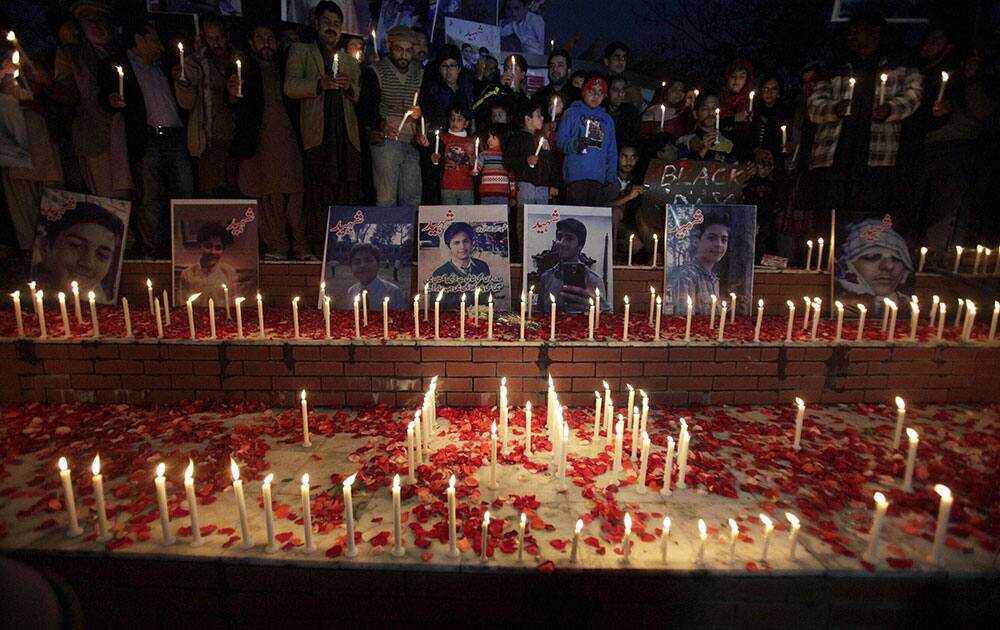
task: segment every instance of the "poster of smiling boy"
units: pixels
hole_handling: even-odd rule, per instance
[[[420,291],[427,282],[432,302],[439,291],[444,290],[441,307],[450,310],[459,310],[461,295],[465,292],[467,308],[473,307],[475,289],[480,288],[480,306],[485,307],[491,293],[497,310],[510,310],[509,232],[507,207],[503,205],[464,206],[421,206],[419,212],[418,239],[418,287]]]
[[[687,297],[692,299],[692,314],[699,316],[709,316],[711,312],[712,294],[717,297],[717,309],[723,300],[729,303],[731,292],[737,295],[737,314],[743,316],[750,315],[753,298],[753,272],[756,220],[756,207],[745,205],[668,205],[665,226],[665,288],[663,314],[687,315]]]
[[[906,307],[915,289],[915,269],[910,253],[911,247],[894,227],[893,220],[889,214],[836,224],[833,278],[833,300],[840,300],[845,306],[845,313],[858,315],[857,304],[864,304],[869,315],[881,316],[885,306],[884,299],[888,298],[896,303],[901,312],[910,313]]]
[[[258,290],[258,204],[256,200],[228,200],[190,199],[171,201],[173,281],[173,300],[175,305],[183,304],[191,295],[200,294],[194,305],[207,306],[208,298],[214,300],[215,308],[224,308],[226,296],[224,285],[228,288],[230,300],[240,297],[253,298]]]
[[[369,311],[381,311],[384,298],[388,297],[390,310],[409,309],[413,252],[414,219],[415,209],[407,207],[332,206],[329,210],[322,273],[326,295],[331,298],[331,308],[338,310],[352,310],[355,296],[367,291],[366,303]]]

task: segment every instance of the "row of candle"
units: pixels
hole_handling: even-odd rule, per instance
[[[979,275],[982,268],[982,274],[995,275],[1000,275],[1000,246],[996,247],[997,257],[992,272],[989,270],[990,262],[990,258],[994,250],[980,244],[975,247],[976,254],[974,260],[972,275]],[[953,273],[959,273],[961,260],[966,248],[959,246],[955,246],[955,258],[952,270]]]

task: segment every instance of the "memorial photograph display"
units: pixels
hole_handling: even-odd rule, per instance
[[[880,316],[885,309],[885,299],[889,299],[899,307],[906,307],[915,291],[916,281],[916,270],[910,253],[913,249],[895,227],[891,216],[887,214],[880,217],[874,216],[858,220],[846,221],[838,217],[834,252],[833,285],[833,302],[839,300],[844,304],[846,312],[857,316],[859,310],[856,305],[863,304],[869,313]]]

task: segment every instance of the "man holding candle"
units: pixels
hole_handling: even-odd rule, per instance
[[[551,118],[553,98],[558,98],[560,103],[567,104],[572,100],[568,98],[567,88],[569,84],[569,75],[572,68],[572,55],[564,49],[555,49],[548,55],[548,82],[545,87],[538,91],[532,99],[540,106],[547,117]]]
[[[553,244],[553,249],[558,258],[557,263],[540,275],[540,295],[550,294],[556,296],[556,306],[559,311],[570,313],[587,313],[590,305],[589,300],[596,296],[595,290],[600,290],[600,309],[604,312],[611,312],[611,306],[607,301],[607,293],[605,284],[601,277],[590,268],[595,262],[582,253],[588,236],[586,226],[576,218],[565,218],[556,223],[556,240]]]
[[[696,126],[693,132],[678,139],[678,158],[685,158],[725,162],[732,162],[736,161],[733,141],[721,135],[719,126],[721,113],[720,101],[717,95],[704,92],[695,99]]]
[[[285,66],[284,95],[297,101],[300,109],[299,124],[302,142],[305,183],[306,232],[313,250],[321,251],[324,245],[327,210],[331,205],[353,205],[361,200],[361,141],[356,108],[362,91],[360,66],[356,59],[338,48],[343,26],[343,12],[339,5],[329,0],[316,4],[313,23],[317,31],[317,42],[293,44],[290,48]]]

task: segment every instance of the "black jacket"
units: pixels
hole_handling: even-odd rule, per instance
[[[229,104],[235,116],[234,134],[230,147],[230,154],[237,159],[248,159],[253,157],[258,149],[261,123],[263,118],[264,102],[262,70],[255,56],[248,54],[243,73],[243,84],[242,97]],[[300,137],[298,128],[299,118],[296,100],[287,97],[282,89],[282,99],[287,113],[295,131],[296,142]],[[273,62],[278,69],[280,80],[283,86],[285,72],[285,55],[278,55]]]

